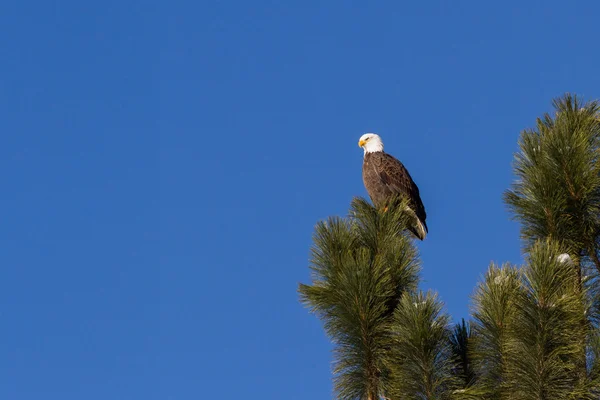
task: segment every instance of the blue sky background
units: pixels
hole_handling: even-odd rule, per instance
[[[0,238],[0,398],[15,400],[60,399],[331,399],[331,347],[319,321],[298,303],[297,283],[309,282],[308,253],[314,223],[330,215],[345,215],[353,195],[366,196],[361,179],[362,152],[356,141],[363,132],[379,132],[389,152],[403,161],[419,185],[427,208],[430,236],[419,245],[424,265],[422,287],[437,290],[455,319],[468,316],[469,295],[490,261],[521,261],[517,222],[511,222],[500,197],[512,180],[511,162],[519,131],[533,125],[536,117],[551,109],[550,100],[568,90],[591,99],[600,96],[597,1],[459,2],[236,1],[122,2],[41,1],[21,2],[6,0],[0,6],[0,163],[2,184]]]

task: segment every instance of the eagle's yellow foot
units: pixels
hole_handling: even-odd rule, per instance
[[[387,212],[388,208],[387,206],[383,208],[383,212]]]

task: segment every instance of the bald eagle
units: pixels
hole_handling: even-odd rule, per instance
[[[419,193],[419,189],[412,179],[408,171],[400,161],[383,151],[383,142],[377,134],[367,133],[360,137],[358,144],[364,151],[364,156],[362,169],[363,183],[373,204],[378,208],[383,208],[391,197],[397,195],[402,195],[408,198],[409,212],[414,216],[414,223],[407,228],[420,240],[424,240],[428,232],[426,221],[426,212]]]

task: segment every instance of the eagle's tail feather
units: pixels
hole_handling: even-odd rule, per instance
[[[410,230],[422,241],[423,240],[424,240],[428,232],[428,231],[427,227],[425,223],[420,221],[419,217],[415,218],[416,223],[414,228]]]
[[[406,207],[407,211],[408,211],[412,214],[414,221],[414,225],[409,225],[408,229],[418,238],[422,241],[424,240],[428,232],[427,226],[425,222],[420,220],[419,218],[410,207]]]

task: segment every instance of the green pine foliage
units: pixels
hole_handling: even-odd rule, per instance
[[[514,217],[520,222],[525,261],[523,266],[491,264],[472,294],[471,320],[452,325],[436,293],[418,291],[420,263],[412,237],[405,229],[411,217],[404,212],[405,200],[397,198],[386,212],[376,209],[363,199],[353,200],[348,218],[333,217],[316,225],[311,252],[312,283],[299,285],[300,300],[323,321],[326,332],[334,344],[334,388],[337,399],[384,400],[564,400],[590,400],[600,398],[600,102],[585,102],[568,94],[553,101],[555,111],[538,119],[535,128],[521,132],[514,167],[516,180],[503,197]]]
[[[477,287],[473,296],[472,325],[473,335],[471,353],[473,368],[477,377],[476,386],[477,393],[481,393],[484,399],[501,399],[506,391],[506,383],[504,379],[507,370],[506,359],[510,333],[509,329],[515,317],[516,309],[514,301],[519,290],[519,274],[517,268],[507,264],[500,266],[491,264],[482,281]]]
[[[527,246],[531,246],[536,240],[551,237],[564,243],[567,247],[568,253],[574,257],[589,256],[600,271],[600,260],[598,260],[600,223],[598,216],[600,212],[600,104],[596,101],[583,103],[576,97],[568,94],[553,101],[555,109],[554,116],[548,113],[537,119],[536,128],[523,131],[519,140],[520,153],[515,156],[514,170],[517,180],[505,194],[504,198],[514,215],[522,225],[522,237]]]
[[[585,399],[596,399],[600,398],[600,332],[597,328],[589,331],[588,336],[588,343],[587,362],[588,366],[587,371],[587,383],[586,388],[587,396],[580,396]]]
[[[492,264],[473,295],[473,344],[470,351],[477,380],[475,387],[482,399],[513,399],[517,400],[542,399],[557,399],[586,398],[594,386],[593,379],[586,373],[586,335],[588,330],[585,295],[579,284],[577,271],[572,262],[561,258],[562,250],[558,244],[548,239],[538,241],[530,248],[525,265],[519,269],[506,264],[501,267]]]
[[[393,335],[393,344],[390,368],[391,372],[391,378],[389,396],[394,399],[419,400],[449,399],[453,390],[458,388],[458,380],[452,372],[454,367],[452,349],[450,340],[451,332],[449,324],[451,318],[443,312],[443,306],[434,293],[405,293],[395,311],[392,329]]]
[[[514,299],[515,311],[508,343],[507,362],[509,367],[506,379],[514,399],[532,400],[537,399],[569,399],[573,394],[581,391],[585,372],[585,339],[587,327],[585,319],[584,295],[579,286],[577,272],[570,262],[561,261],[559,256],[562,252],[558,245],[548,240],[535,243],[528,255],[525,266],[521,270],[521,287]]]
[[[475,376],[470,355],[469,350],[472,345],[472,333],[470,323],[464,320],[463,318],[460,323],[456,324],[451,334],[450,341],[454,364],[453,369],[453,373],[459,380],[462,384],[463,387],[469,387],[475,380]]]
[[[387,366],[392,342],[391,327],[394,311],[403,293],[416,290],[420,268],[416,248],[403,230],[408,218],[402,211],[403,207],[390,208],[386,213],[380,212],[363,200],[357,198],[352,204],[349,218],[331,218],[326,222],[321,222],[316,226],[313,247],[311,251],[311,267],[313,274],[312,285],[301,284],[299,289],[302,301],[324,321],[325,329],[335,345],[334,387],[339,399],[378,399],[379,395],[386,392],[389,383]]]
[[[553,371],[554,375],[547,375],[543,385],[537,386],[538,394],[550,389],[556,398],[588,398],[597,392],[598,384],[594,371],[598,369],[595,345],[595,336],[598,329],[597,311],[600,298],[596,271],[600,272],[599,246],[600,224],[600,106],[597,101],[584,103],[576,96],[567,94],[554,100],[554,113],[545,115],[537,120],[536,129],[522,131],[519,142],[520,152],[515,157],[514,169],[517,180],[505,194],[504,198],[515,218],[521,222],[521,233],[526,249],[536,248],[529,252],[530,258],[524,270],[526,282],[532,283],[544,273],[547,278],[551,276],[548,272],[556,268],[556,258],[536,257],[536,253],[543,251],[540,243],[544,241],[547,251],[556,255],[558,245],[573,261],[562,265],[569,271],[577,273],[577,284],[571,296],[563,293],[564,299],[570,299],[570,306],[577,308],[578,323],[572,330],[574,314],[562,314],[563,325],[557,324],[558,331],[553,331],[553,343],[559,344],[553,352],[561,352],[560,361],[570,360],[571,365],[562,365],[567,372],[559,373],[559,368],[548,359],[545,368]],[[560,307],[549,310],[537,309],[530,304],[528,309],[532,314],[529,320],[519,320],[518,328],[531,327],[534,322],[539,326],[548,318],[552,321],[552,311],[559,313]],[[530,298],[544,298],[542,288],[551,286],[527,286]],[[554,290],[567,290],[573,281],[564,277],[564,281],[555,285]],[[571,347],[560,340],[559,331],[566,336],[568,330]],[[523,365],[520,371],[532,371],[533,365]],[[517,298],[523,308],[523,295]],[[571,351],[578,356],[566,357]],[[527,393],[534,392],[533,388],[528,388]],[[571,378],[577,382],[566,383]]]

